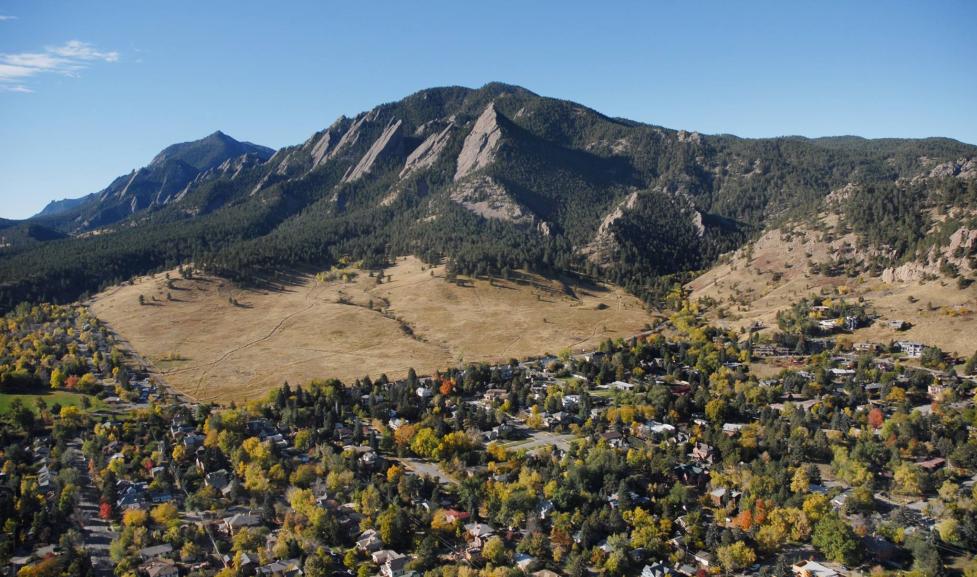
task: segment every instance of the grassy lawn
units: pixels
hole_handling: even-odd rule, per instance
[[[12,394],[0,393],[0,415],[9,411],[11,405],[15,399],[19,399],[29,408],[36,411],[36,403],[37,399],[43,399],[49,408],[56,403],[62,406],[74,406],[82,408],[82,398],[87,395],[77,393],[62,391],[28,394]],[[93,396],[88,396],[91,403],[92,410],[97,410],[105,407],[104,403],[100,400]]]

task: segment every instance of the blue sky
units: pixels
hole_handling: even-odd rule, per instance
[[[114,177],[142,165],[167,144],[195,139],[220,129],[234,137],[274,147],[298,143],[342,114],[351,115],[426,87],[442,85],[478,86],[496,80],[524,86],[538,93],[578,101],[604,113],[675,128],[757,137],[782,135],[947,136],[977,144],[977,34],[977,2],[842,1],[790,2],[575,2],[571,1],[455,2],[262,2],[243,0],[170,0],[166,2],[0,0],[0,217],[28,217],[54,198],[75,197],[104,188]]]

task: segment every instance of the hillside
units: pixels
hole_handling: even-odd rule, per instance
[[[8,308],[23,300],[69,300],[129,278],[192,261],[201,269],[246,283],[280,267],[328,267],[345,257],[378,267],[399,256],[416,255],[429,265],[446,259],[452,273],[500,275],[518,268],[543,273],[574,271],[620,285],[652,304],[673,285],[677,276],[706,268],[717,258],[786,220],[818,214],[830,192],[852,186],[880,196],[901,181],[932,189],[949,180],[973,182],[976,147],[947,139],[774,138],[743,139],[727,135],[704,135],[607,117],[580,104],[537,95],[523,88],[494,83],[476,90],[458,87],[429,89],[335,122],[303,142],[274,153],[253,145],[229,146],[229,138],[217,132],[198,144],[168,147],[148,166],[118,180],[79,208],[33,221],[74,238],[7,248],[0,259],[0,307]],[[913,213],[910,201],[897,205],[897,218]],[[880,232],[866,229],[859,233],[875,239]],[[897,234],[917,234],[911,226]],[[911,258],[902,250],[893,259]]]
[[[691,299],[701,303],[711,321],[727,328],[745,330],[755,325],[764,327],[760,334],[777,330],[776,312],[787,309],[799,299],[818,295],[851,300],[864,300],[879,318],[871,326],[853,331],[848,340],[881,343],[902,340],[913,340],[933,345],[961,356],[970,356],[977,348],[977,291],[975,259],[977,244],[974,213],[957,204],[948,211],[932,209],[928,216],[931,222],[923,232],[909,260],[892,259],[893,249],[879,250],[852,230],[851,216],[843,208],[844,202],[836,197],[831,204],[835,209],[812,223],[791,223],[765,232],[758,240],[722,257],[716,265],[687,284]],[[904,320],[909,328],[898,330],[889,326],[887,321]],[[890,267],[875,268],[880,260],[888,260]]]
[[[240,288],[232,282],[212,276],[181,278],[175,270],[170,273],[172,289],[163,274],[138,279],[135,283],[111,289],[93,298],[91,310],[156,366],[167,383],[198,400],[238,400],[257,397],[287,381],[298,384],[323,378],[403,377],[412,366],[421,375],[466,362],[499,361],[557,352],[565,348],[595,348],[603,340],[636,334],[654,321],[638,300],[619,289],[514,273],[511,280],[447,282],[444,267],[427,268],[415,258],[404,258],[385,270],[381,285],[367,270],[345,269],[324,277],[297,273],[259,289]]]

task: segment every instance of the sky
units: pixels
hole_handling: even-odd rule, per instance
[[[437,1],[262,2],[247,0],[170,0],[163,2],[52,0],[0,0],[0,218],[26,218],[50,201],[99,191],[116,177],[146,164],[168,144],[200,138],[219,129],[234,137],[276,148],[301,142],[342,114],[349,116],[428,87],[450,85],[478,87],[494,80],[520,85],[542,95],[574,100],[606,114],[674,128],[752,137],[854,134],[869,137],[948,137],[977,144],[977,1],[957,0],[935,2],[822,0],[807,2],[656,1]]]

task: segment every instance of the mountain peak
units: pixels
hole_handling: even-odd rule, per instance
[[[175,144],[167,147],[152,160],[149,166],[158,166],[169,161],[178,161],[186,163],[199,171],[206,171],[219,165],[227,159],[253,152],[257,153],[263,160],[271,156],[274,151],[269,148],[237,140],[218,130],[207,136],[197,140]]]

